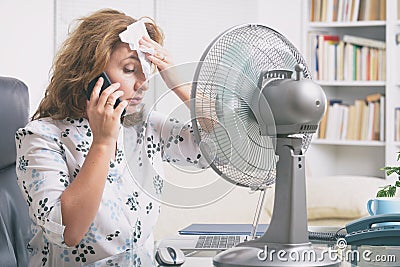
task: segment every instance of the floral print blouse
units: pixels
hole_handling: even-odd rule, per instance
[[[30,266],[81,266],[128,250],[137,251],[145,251],[149,254],[153,252],[153,241],[152,231],[158,217],[163,186],[163,161],[201,166],[202,157],[194,140],[191,124],[184,125],[177,120],[153,111],[145,121],[134,126],[126,127],[121,126],[115,158],[110,161],[108,174],[102,199],[96,217],[80,243],[74,247],[68,247],[63,240],[64,227],[61,214],[60,196],[78,174],[88,152],[92,141],[92,133],[87,119],[74,119],[54,120],[47,118],[32,121],[24,128],[19,129],[16,134],[18,184],[29,207],[30,216],[33,222],[32,229],[34,234],[28,246],[31,255]],[[150,266],[140,259],[144,255],[137,255],[137,266]],[[147,255],[151,259],[153,255]]]

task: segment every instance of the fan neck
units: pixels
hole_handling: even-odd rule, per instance
[[[269,227],[266,232],[257,242],[267,242],[283,244],[292,244],[303,245],[309,243],[308,235],[307,222],[306,194],[305,173],[305,159],[301,152],[302,144],[302,138],[290,137],[283,138],[281,137],[277,139],[277,146],[276,150],[279,157],[277,165],[277,174],[275,191],[274,210]]]

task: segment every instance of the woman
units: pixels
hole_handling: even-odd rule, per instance
[[[198,165],[200,156],[193,140],[190,125],[181,126],[177,120],[168,119],[156,113],[149,114],[145,121],[140,120],[143,110],[136,112],[141,103],[144,92],[148,89],[137,50],[132,50],[129,44],[121,41],[119,35],[137,20],[115,10],[100,10],[80,20],[79,24],[64,43],[54,61],[52,77],[44,97],[30,123],[16,133],[17,155],[17,172],[19,185],[28,204],[33,222],[34,236],[28,247],[32,254],[30,266],[73,266],[91,262],[132,249],[138,251],[145,248],[152,254],[152,230],[159,212],[159,204],[152,196],[161,194],[163,186],[161,160],[190,162]],[[170,55],[162,46],[163,36],[159,28],[152,22],[146,22],[145,26],[150,38],[142,37],[139,42],[141,48],[154,53],[145,53],[145,57],[161,71],[171,66]],[[106,72],[113,84],[100,93],[103,79],[99,78],[88,101],[86,95],[87,84],[102,71]],[[172,86],[173,76],[162,75],[170,88],[184,101],[189,100],[189,91],[184,86]],[[124,109],[133,114],[122,117],[129,130],[122,132],[121,117]],[[122,101],[114,110],[113,106],[118,98]],[[127,138],[126,133],[132,133]],[[196,160],[187,160],[192,157]]]

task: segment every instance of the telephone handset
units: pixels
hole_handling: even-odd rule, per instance
[[[86,93],[88,101],[89,100],[90,100],[91,95],[95,85],[96,84],[98,79],[101,77],[103,78],[103,84],[100,91],[100,94],[107,88],[112,84],[109,78],[106,73],[106,72],[103,71],[100,75],[96,77],[92,80],[89,82]],[[118,97],[114,105],[114,109],[118,106],[121,101]],[[125,115],[126,111],[126,109],[124,109],[122,114],[121,115],[122,118]]]
[[[352,245],[390,246],[400,246],[400,213],[395,214],[387,214],[375,215],[362,218],[354,221],[346,225],[346,229],[347,233],[345,237],[347,244]],[[394,222],[398,222],[398,224],[389,224]]]

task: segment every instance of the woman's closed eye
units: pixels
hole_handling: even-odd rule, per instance
[[[124,72],[128,73],[132,73],[135,72],[135,68],[126,68],[128,67],[124,68]]]

